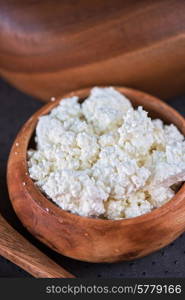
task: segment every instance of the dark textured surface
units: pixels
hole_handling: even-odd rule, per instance
[[[33,113],[44,104],[35,99],[18,91],[2,80],[0,80],[0,166],[0,211],[5,218],[20,232],[39,248],[56,261],[78,277],[104,277],[102,278],[113,277],[117,278],[120,277],[185,277],[185,234],[179,237],[176,241],[165,248],[155,253],[144,258],[133,261],[113,264],[93,264],[76,261],[62,256],[54,252],[36,240],[24,229],[19,221],[16,217],[11,206],[8,196],[6,184],[6,164],[9,152],[13,141],[19,129],[32,113]],[[4,258],[0,257],[0,277],[27,277],[31,276]],[[185,97],[184,96],[166,101],[184,115],[185,115]]]

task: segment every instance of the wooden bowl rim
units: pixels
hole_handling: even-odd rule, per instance
[[[136,224],[151,221],[156,218],[160,217],[169,211],[173,211],[183,200],[185,205],[185,182],[183,185],[170,201],[158,208],[156,208],[150,212],[136,217],[125,219],[113,220],[96,218],[80,216],[76,214],[66,211],[61,208],[51,200],[45,196],[35,184],[29,175],[27,161],[27,151],[30,140],[33,135],[37,123],[40,116],[48,114],[54,107],[58,105],[61,100],[68,97],[77,96],[83,98],[88,96],[92,87],[80,89],[67,93],[44,105],[27,120],[19,132],[14,142],[9,156],[7,174],[8,187],[9,189],[8,173],[11,172],[11,161],[15,159],[21,170],[21,183],[25,183],[22,187],[31,197],[34,190],[34,197],[31,198],[35,203],[38,206],[47,213],[54,216],[58,219],[62,221],[63,218],[70,218],[76,223],[86,222],[90,225],[98,225],[102,226],[106,225],[119,226],[123,226]],[[185,131],[185,119],[177,111],[161,100],[147,93],[129,87],[111,86],[128,97],[127,93],[133,94],[133,98],[138,96],[145,101],[151,101],[156,104],[161,108],[168,111],[171,114],[175,116],[177,120],[181,122]],[[25,138],[25,131],[29,129],[29,136]],[[15,150],[20,151],[15,157]],[[19,145],[18,150],[16,147],[17,143]],[[21,156],[21,155],[23,155],[23,160]]]

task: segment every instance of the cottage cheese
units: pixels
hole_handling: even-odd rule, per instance
[[[39,188],[54,202],[63,209],[82,216],[97,217],[112,219],[118,219],[135,217],[144,214],[165,203],[173,197],[174,193],[171,187],[174,184],[185,180],[185,141],[183,136],[174,125],[164,125],[161,120],[151,120],[146,111],[141,107],[134,109],[128,99],[117,91],[111,88],[93,88],[89,96],[81,105],[78,101],[78,97],[74,97],[63,99],[58,106],[47,115],[40,117],[36,129],[36,150],[30,149],[28,153],[28,160],[29,174]]]

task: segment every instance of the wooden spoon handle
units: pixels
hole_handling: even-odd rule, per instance
[[[28,241],[9,225],[5,219],[0,215],[0,255],[5,257],[25,270],[32,275],[37,278],[74,278],[74,276],[58,265],[39,250]]]

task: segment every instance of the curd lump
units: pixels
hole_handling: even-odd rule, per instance
[[[30,177],[34,180],[37,186],[54,202],[63,209],[82,216],[118,219],[135,217],[149,212],[167,202],[175,195],[171,187],[174,184],[185,180],[185,141],[183,136],[173,124],[165,125],[160,119],[152,120],[141,106],[134,110],[130,101],[123,95],[113,88],[95,88],[91,90],[89,97],[80,105],[78,97],[65,98],[49,114],[40,117],[36,129],[36,150],[28,150],[28,164]]]

